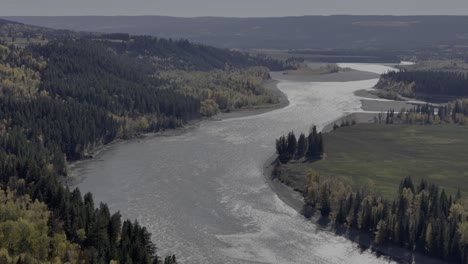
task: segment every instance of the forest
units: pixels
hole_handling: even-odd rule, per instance
[[[205,71],[223,69],[227,67],[236,68],[244,68],[258,66],[264,66],[273,71],[292,69],[296,66],[293,64],[303,60],[296,58],[291,58],[285,61],[279,61],[263,55],[252,55],[243,52],[217,48],[199,44],[195,44],[183,39],[179,40],[166,39],[149,36],[130,36],[127,34],[105,34],[89,37],[96,39],[114,50],[119,54],[134,57],[143,56],[149,58],[158,71],[176,70],[197,71]]]
[[[413,251],[421,252],[441,259],[466,263],[468,256],[468,214],[466,200],[462,199],[460,192],[453,196],[448,194],[437,185],[423,180],[415,185],[409,176],[401,182],[396,199],[392,200],[386,199],[373,192],[371,188],[364,187],[354,190],[337,177],[323,177],[314,172],[309,174],[309,180],[305,195],[305,200],[308,206],[319,209],[322,216],[330,218],[340,225],[373,233],[374,241],[377,244],[393,243]]]
[[[78,159],[85,155],[85,151],[96,144],[107,143],[116,138],[119,126],[119,120],[112,117],[110,109],[105,109],[103,103],[105,98],[93,100],[94,95],[86,100],[78,94],[74,97],[54,87],[60,87],[53,78],[47,76],[50,64],[46,64],[47,58],[36,54],[34,49],[23,50],[12,46],[8,47],[2,46],[0,114],[1,118],[0,167],[2,189],[9,194],[11,202],[4,201],[9,210],[22,210],[25,206],[15,200],[30,204],[29,199],[35,203],[42,203],[42,218],[28,220],[15,213],[3,220],[4,227],[1,232],[8,244],[2,246],[2,259],[9,263],[111,263],[158,263],[155,247],[147,230],[136,222],[122,221],[119,213],[111,214],[106,205],[101,204],[97,209],[91,194],[81,195],[79,190],[68,190],[61,181],[61,177],[66,174],[66,161]],[[31,233],[9,233],[10,228],[21,228]],[[43,221],[45,225],[35,226]],[[5,216],[10,215],[5,210]],[[29,211],[23,214],[30,215]]]
[[[464,72],[442,71],[429,71],[431,70],[415,71],[403,70],[398,72],[392,71],[382,75],[380,80],[376,87],[380,89],[389,90],[407,97],[415,97],[417,98],[426,95],[448,96],[461,97],[468,95],[468,75]]]
[[[270,78],[268,68],[264,67],[251,67],[246,69],[239,69],[202,71],[171,71],[161,72],[159,76],[165,80],[169,80],[177,90],[183,93],[194,97],[200,100],[200,114],[204,116],[212,116],[220,111],[227,112],[238,109],[278,103],[278,98],[264,87],[264,83]]]
[[[158,39],[154,42],[143,38],[133,46],[118,51],[108,40],[96,39],[96,35],[83,37],[77,34],[72,35],[55,33],[47,43],[31,43],[25,47],[0,40],[0,201],[0,234],[3,238],[0,244],[0,260],[4,263],[176,263],[176,256],[171,256],[161,259],[147,229],[137,222],[123,219],[118,212],[111,213],[106,204],[95,204],[91,193],[83,194],[77,189],[68,189],[61,179],[67,175],[67,162],[89,157],[94,148],[119,138],[126,139],[142,133],[174,128],[184,125],[188,121],[203,115],[210,116],[220,110],[228,110],[255,104],[274,103],[275,99],[260,85],[269,77],[267,67],[286,67],[284,63],[265,58],[178,41]],[[208,80],[207,87],[192,85]],[[176,71],[185,77],[176,79]],[[220,70],[214,70],[220,63],[224,64]],[[189,70],[198,70],[192,77]],[[185,63],[178,63],[183,56]],[[12,32],[16,36],[22,32]],[[20,229],[25,232],[13,232]]]
[[[148,36],[131,36],[127,34],[103,34],[96,36],[88,36],[98,41],[118,54],[140,66],[138,70],[146,72],[161,82],[166,82],[167,86],[185,95],[189,95],[196,98],[200,103],[200,109],[199,113],[203,116],[212,116],[220,111],[227,112],[237,109],[277,103],[278,99],[263,87],[263,83],[270,78],[269,70],[284,70],[295,69],[304,61],[299,58],[289,58],[285,60],[277,60],[260,54],[252,55],[238,51],[217,48],[191,43],[186,40],[179,40],[165,39]]]

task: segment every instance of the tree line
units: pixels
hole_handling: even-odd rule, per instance
[[[391,71],[381,76],[381,84],[386,81],[390,81],[390,83],[402,83],[410,86],[410,89],[403,90],[399,89],[398,92],[405,96],[414,97],[418,94],[426,94],[452,96],[464,96],[468,95],[468,75],[464,72],[438,71],[417,71],[404,70],[400,71]],[[381,87],[383,85],[377,85],[377,87]],[[386,89],[384,84],[382,88]]]
[[[168,80],[180,91],[196,98],[201,101],[200,114],[204,116],[212,116],[220,111],[227,112],[237,109],[262,105],[278,103],[278,98],[269,90],[264,87],[264,82],[270,78],[268,68],[264,67],[250,67],[246,69],[238,69],[203,71],[173,71],[161,72],[159,77]]]
[[[300,133],[299,139],[297,139],[293,131],[289,132],[287,136],[283,135],[278,139],[276,141],[276,152],[281,163],[286,163],[292,159],[299,159],[303,158],[310,159],[320,159],[324,152],[324,148],[323,137],[321,132],[317,132],[317,126],[312,126],[309,133],[307,137],[304,133]]]
[[[398,113],[393,109],[388,110],[387,113],[379,113],[374,119],[374,123],[397,124],[419,124],[423,125],[438,124],[459,124],[461,125],[466,124],[468,115],[468,99],[459,99],[444,105],[436,106],[429,104],[417,105],[410,109],[402,108]]]
[[[336,130],[343,127],[353,126],[356,125],[356,121],[354,119],[352,120],[345,119],[341,120],[341,122],[339,126],[337,123],[334,123],[333,128],[333,130]]]
[[[308,176],[309,180],[305,195],[305,200],[308,206],[319,209],[322,215],[348,227],[370,232],[374,234],[374,243],[379,244],[393,243],[413,251],[421,252],[428,255],[446,260],[467,263],[468,259],[468,214],[466,200],[462,199],[460,191],[454,196],[448,194],[438,186],[423,179],[416,186],[410,177],[405,178],[401,183],[396,198],[392,200],[383,198],[366,187],[354,190],[337,178],[325,178],[316,173],[312,173]]]

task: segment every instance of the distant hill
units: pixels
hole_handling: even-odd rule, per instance
[[[14,44],[18,46],[25,46],[31,43],[46,43],[48,39],[53,39],[63,37],[77,37],[85,35],[81,33],[76,33],[72,31],[68,30],[58,30],[50,28],[43,27],[35,25],[28,25],[28,24],[19,22],[2,19],[0,19],[0,40],[6,42],[2,44]]]
[[[181,18],[157,16],[121,17],[78,17],[8,17],[8,19],[24,23],[59,29],[113,33],[122,32],[139,35],[143,34],[169,38],[184,38],[197,42],[227,48],[277,48],[300,49],[393,49],[428,48],[435,45],[448,44],[468,45],[468,16],[314,16],[271,18],[223,18],[215,17]]]

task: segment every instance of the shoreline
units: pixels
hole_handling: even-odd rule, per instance
[[[283,182],[273,174],[278,162],[278,155],[274,153],[263,163],[263,176],[266,183],[277,196],[280,200],[313,223],[319,228],[324,231],[330,232],[356,243],[361,250],[369,250],[374,254],[381,257],[401,263],[425,263],[431,264],[448,263],[441,260],[427,256],[421,253],[411,251],[405,248],[390,244],[376,245],[373,240],[373,233],[347,227],[342,224],[338,224],[328,218],[322,217],[319,210],[311,207],[306,204],[302,192]],[[333,131],[333,126],[335,123],[339,125],[342,120],[354,120],[358,123],[369,123],[373,122],[373,118],[379,113],[353,112],[344,115],[329,123],[322,128],[321,132],[327,133]],[[395,102],[404,106],[414,105],[414,103],[399,101],[375,101],[371,98],[367,99],[362,96],[359,97],[363,97],[361,101],[362,104],[361,109],[364,111],[380,111],[377,105],[384,103],[391,105]]]
[[[75,174],[79,166],[87,162],[95,160],[99,160],[99,156],[111,148],[115,147],[122,144],[130,143],[136,141],[144,140],[156,137],[168,137],[177,136],[186,133],[186,132],[199,126],[199,123],[203,121],[203,119],[199,119],[191,121],[184,126],[179,128],[163,130],[158,132],[152,132],[139,134],[134,137],[127,139],[118,139],[114,140],[107,144],[102,144],[96,147],[91,151],[87,154],[92,157],[84,158],[75,161],[67,162],[67,174],[61,178],[63,183],[69,188],[73,187],[74,188],[85,179],[81,176]]]
[[[278,97],[279,102],[275,104],[269,104],[254,106],[250,108],[238,109],[232,111],[228,113],[221,112],[211,117],[195,119],[190,121],[182,127],[174,129],[170,129],[157,132],[144,133],[137,135],[133,138],[127,139],[117,139],[105,145],[98,145],[88,153],[91,158],[84,158],[71,162],[67,162],[67,170],[68,174],[63,176],[62,179],[64,184],[69,187],[75,187],[83,180],[74,173],[75,167],[76,167],[88,161],[94,160],[103,152],[114,146],[135,140],[142,140],[148,138],[163,136],[176,136],[195,128],[202,122],[207,120],[216,121],[220,121],[228,119],[235,118],[258,115],[283,108],[289,106],[289,101],[286,95],[278,88],[278,84],[282,81],[301,81],[304,76],[298,75],[290,75],[294,78],[284,78],[288,75],[283,75],[284,71],[280,71],[276,72],[270,72],[270,79],[264,82],[264,87]],[[340,73],[336,73],[319,75],[308,76],[314,78],[321,78],[332,79],[328,81],[342,81],[344,77]],[[356,78],[360,80],[364,80],[374,76],[377,74],[354,70],[352,71],[347,71],[353,73],[353,79]]]
[[[85,179],[77,173],[77,171],[79,166],[89,161],[98,160],[100,155],[111,148],[116,146],[134,141],[138,141],[158,137],[169,137],[181,135],[199,126],[202,121],[220,121],[228,119],[249,116],[253,116],[280,109],[289,105],[289,101],[287,97],[277,86],[280,82],[280,80],[270,79],[265,81],[264,87],[278,97],[279,102],[275,104],[270,104],[255,106],[253,108],[237,109],[228,113],[219,113],[211,117],[200,118],[192,120],[183,126],[178,128],[164,130],[157,132],[152,132],[139,134],[134,137],[127,139],[117,139],[107,144],[102,144],[95,147],[86,155],[91,157],[79,159],[75,161],[67,162],[67,175],[64,175],[61,179],[63,184],[68,187],[76,187]]]
[[[368,232],[348,227],[342,224],[338,224],[328,218],[322,217],[319,209],[308,206],[304,200],[303,193],[284,183],[273,174],[278,162],[278,155],[275,153],[267,159],[263,165],[263,176],[266,183],[277,196],[282,201],[288,206],[292,208],[299,214],[310,221],[323,231],[329,232],[342,237],[357,244],[361,250],[369,250],[374,254],[381,257],[401,263],[410,263],[439,264],[447,262],[416,252],[411,251],[405,248],[390,244],[378,245],[374,243],[372,232]],[[353,113],[337,119],[337,120],[343,120],[356,113]],[[326,126],[333,127],[334,121]]]
[[[263,175],[267,183],[279,199],[310,221],[323,231],[329,232],[341,237],[345,238],[350,241],[357,244],[361,250],[368,250],[377,256],[400,263],[416,263],[433,264],[446,263],[444,261],[426,256],[395,245],[374,245],[372,233],[348,227],[342,224],[338,224],[327,218],[322,217],[319,210],[308,206],[304,201],[302,194],[273,176],[272,173],[276,165],[277,155],[275,154],[270,157],[264,164],[264,171]]]

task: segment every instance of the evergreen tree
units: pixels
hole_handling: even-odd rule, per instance
[[[288,150],[289,159],[294,158],[297,148],[297,141],[294,133],[293,131],[288,134],[288,140],[287,144]]]
[[[303,133],[301,133],[298,141],[297,148],[296,157],[298,158],[303,158],[307,151],[308,143],[307,139]]]
[[[330,196],[329,190],[329,186],[325,185],[323,187],[322,185],[320,196],[320,211],[322,216],[324,217],[328,217],[331,211]]]

